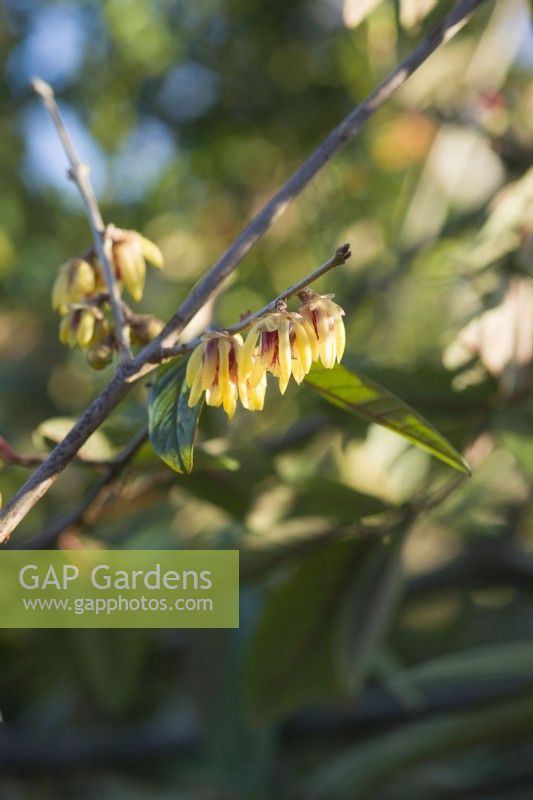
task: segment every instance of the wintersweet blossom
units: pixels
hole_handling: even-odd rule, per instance
[[[245,377],[240,380],[238,364],[242,356],[243,340],[239,334],[232,335],[222,332],[205,333],[201,342],[193,351],[188,362],[186,372],[186,381],[190,389],[188,404],[190,408],[198,403],[203,392],[205,392],[205,402],[211,406],[222,406],[231,419],[234,415],[238,398],[246,409],[253,411],[263,409],[266,386],[266,375],[261,376],[253,385]]]
[[[77,345],[82,349],[87,349],[93,342],[98,334],[98,312],[95,308],[81,304],[73,304],[66,310],[61,319],[59,330],[59,341],[63,344],[73,347]]]
[[[334,367],[336,361],[340,363],[345,347],[345,331],[343,319],[344,310],[332,300],[333,294],[321,295],[307,288],[298,293],[302,304],[298,310],[304,321],[305,328],[312,351],[314,361],[320,360],[325,368],[329,369]]]
[[[299,313],[286,311],[286,306],[281,306],[279,310],[260,317],[251,327],[244,344],[239,365],[239,375],[241,380],[247,379],[252,386],[256,385],[267,370],[279,379],[279,387],[282,395],[286,390],[291,374],[299,384],[309,371],[312,363],[312,350],[308,335],[304,326],[304,321]]]
[[[152,242],[134,230],[123,230],[113,226],[110,231],[112,259],[116,277],[123,283],[134,300],[139,301],[142,297],[144,289],[146,274],[146,260],[160,270],[163,266],[163,257],[159,248]]]
[[[100,276],[91,263],[82,258],[71,258],[59,268],[52,290],[52,308],[64,314],[69,304],[79,302],[105,286],[102,282]]]

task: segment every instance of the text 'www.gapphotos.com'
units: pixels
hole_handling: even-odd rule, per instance
[[[151,598],[143,596],[136,598],[130,598],[119,595],[118,597],[106,598],[100,598],[80,597],[71,599],[63,598],[21,598],[25,610],[31,612],[48,612],[53,611],[71,613],[78,615],[82,615],[86,613],[110,615],[116,613],[145,611],[154,613],[171,611],[182,612],[212,612],[215,604],[211,598],[174,598],[170,600],[163,598]]]

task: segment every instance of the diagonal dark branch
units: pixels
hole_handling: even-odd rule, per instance
[[[36,536],[17,545],[15,549],[46,549],[52,547],[63,532],[69,528],[83,523],[87,514],[91,508],[100,498],[105,491],[134,458],[140,448],[147,439],[148,432],[145,426],[130,440],[112,461],[107,462],[107,468],[105,473],[86,494],[81,503],[70,511],[58,517],[51,522]]]
[[[64,440],[54,449],[45,463],[41,465],[0,514],[0,543],[5,542],[19,523],[46,492],[62,470],[68,465],[82,445],[132,388],[127,379],[140,376],[145,365],[154,360],[161,348],[172,346],[179,334],[201,307],[206,303],[254,245],[325,164],[340,150],[355,138],[365,123],[431,55],[442,43],[449,40],[469,14],[486,0],[458,0],[454,7],[384,81],[339,124],[257,215],[218,261],[197,284],[163,330],[130,364],[124,362],[104,391],[90,405]]]

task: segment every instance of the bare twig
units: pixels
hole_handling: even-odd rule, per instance
[[[0,436],[0,461],[6,465],[22,467],[23,468],[32,468],[40,465],[44,463],[48,457],[48,454],[39,454],[30,456],[26,456],[16,452],[9,444],[4,437]],[[111,466],[115,463],[115,459],[100,459],[84,458],[80,453],[72,460],[79,465],[95,468],[106,468]]]
[[[0,436],[0,462],[9,465],[31,468],[38,466],[46,459],[46,456],[24,456],[16,453],[4,438]]]
[[[152,361],[161,348],[171,347],[179,334],[195,314],[209,299],[249,251],[323,166],[340,150],[356,137],[366,122],[440,45],[451,38],[462,21],[486,0],[458,0],[453,8],[441,21],[384,81],[342,121],[265,206],[212,268],[194,288],[160,334],[141,351],[130,364],[122,363],[106,388],[87,409],[63,441],[54,449],[45,463],[41,465],[0,514],[0,543],[5,542],[18,524],[45,493],[87,439],[100,425],[132,388],[127,378],[140,375],[143,367]],[[103,244],[100,235],[98,245]]]
[[[70,164],[69,175],[77,186],[84,203],[94,242],[95,251],[102,265],[105,281],[109,294],[110,303],[115,323],[117,341],[119,346],[121,357],[125,360],[129,360],[132,355],[127,341],[125,321],[122,310],[120,294],[114,277],[109,254],[109,243],[106,239],[106,230],[89,177],[89,166],[79,160],[72,141],[58,108],[53,90],[49,84],[37,77],[32,82],[32,87],[42,100],[53,122]]]
[[[316,280],[332,269],[345,263],[351,256],[349,244],[344,244],[337,249],[332,257],[322,265],[288,288],[275,298],[258,310],[245,316],[238,322],[223,329],[228,333],[236,333],[250,326],[254,320],[268,313],[276,310],[278,304],[289,299]],[[157,362],[170,358],[192,349],[200,342],[200,337],[185,343],[179,344],[171,348],[162,348],[157,355]]]

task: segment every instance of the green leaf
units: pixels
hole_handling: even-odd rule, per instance
[[[340,540],[328,544],[304,559],[283,583],[273,589],[263,610],[249,654],[246,673],[249,703],[253,714],[262,720],[278,718],[314,700],[341,693],[334,667],[335,622],[347,592],[368,552],[373,552],[377,542],[374,538],[354,540]]]
[[[471,472],[466,462],[453,446],[425,419],[396,396],[369,379],[353,372],[342,365],[337,365],[332,369],[315,366],[304,381],[332,404],[376,424],[381,425],[402,436],[421,449],[425,450],[457,470],[467,474]]]
[[[377,498],[358,491],[338,481],[320,477],[313,477],[308,479],[298,488],[296,497],[291,509],[291,516],[326,516],[337,520],[349,522],[382,512],[387,508],[385,504]]]
[[[500,411],[495,414],[493,420],[493,426],[502,445],[511,452],[520,467],[525,471],[528,476],[533,476],[533,410],[525,407],[518,414],[518,409]]]
[[[424,686],[447,683],[461,683],[471,681],[478,685],[482,682],[497,680],[508,681],[512,679],[523,680],[530,678],[533,671],[533,642],[526,640],[515,640],[480,646],[434,658],[398,673],[393,682],[394,688],[401,687],[409,682]]]
[[[335,652],[337,673],[340,681],[352,697],[358,696],[368,676],[375,666],[377,658],[400,598],[403,585],[401,562],[401,547],[408,529],[406,524],[402,529],[396,531],[386,545],[379,539],[373,539],[364,560],[359,562],[357,571],[350,583],[338,615]]]
[[[148,406],[149,436],[153,446],[160,458],[173,469],[180,473],[190,473],[193,465],[193,446],[199,419],[203,406],[203,400],[199,401],[193,408],[189,408],[188,403],[189,390],[185,381],[186,358],[159,368],[150,392]]]
[[[128,713],[139,703],[139,697],[142,693],[143,674],[149,652],[150,640],[146,630],[140,629],[105,630],[99,629],[73,630],[65,631],[65,637],[75,661],[76,673],[84,684],[92,700],[101,711],[113,717],[119,717]]]
[[[308,800],[364,800],[383,796],[380,792],[384,785],[393,786],[404,780],[409,769],[434,763],[436,768],[441,764],[450,765],[450,755],[477,752],[482,747],[494,749],[494,741],[510,743],[523,740],[524,736],[529,736],[533,722],[533,697],[529,694],[505,702],[498,702],[488,706],[439,715],[407,724],[373,737],[367,738],[336,756],[328,763],[313,770],[291,796]]]

